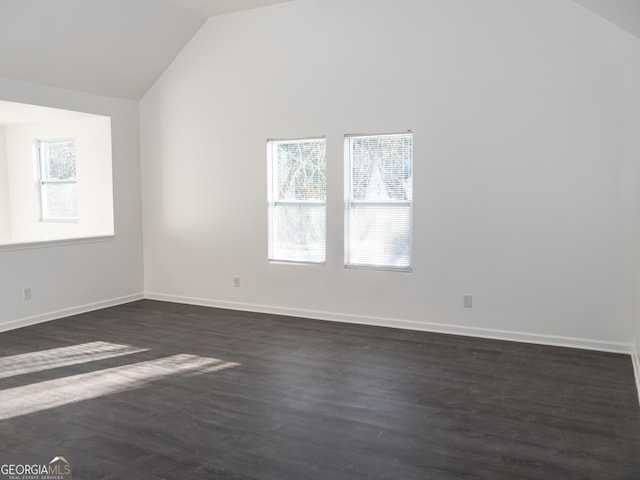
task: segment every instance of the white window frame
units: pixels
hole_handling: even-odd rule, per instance
[[[413,143],[413,131],[409,131],[366,134],[348,134],[344,136],[344,264],[345,268],[370,269],[403,272],[413,272],[413,266]],[[411,136],[411,185],[410,194],[408,200],[395,200],[391,199],[384,201],[357,200],[353,198],[352,159],[352,140],[360,138],[394,136]],[[409,249],[408,255],[409,259],[407,266],[402,266],[356,263],[350,260],[351,246],[351,221],[350,217],[351,207],[359,205],[382,206],[408,206],[410,214]]]
[[[47,178],[45,164],[46,159],[43,158],[42,151],[42,146],[45,144],[68,142],[72,142],[75,150],[75,138],[56,138],[54,139],[36,139],[34,147],[37,160],[38,181],[40,201],[40,222],[78,223],[78,215],[70,217],[56,217],[47,215],[46,194],[45,189],[45,185],[70,184],[76,185],[76,195],[77,193],[77,173],[76,178],[69,180],[63,180]],[[76,167],[77,169],[77,160]]]
[[[313,200],[277,200],[276,183],[276,174],[274,166],[275,156],[275,151],[278,145],[290,143],[292,144],[319,141],[324,142],[326,147],[326,137],[322,136],[287,139],[281,138],[267,139],[267,160],[268,167],[267,171],[268,185],[268,261],[271,263],[277,263],[311,265],[326,265],[326,259],[327,236],[326,231],[326,188],[325,190],[325,201]],[[280,258],[275,255],[275,246],[277,231],[275,224],[275,209],[281,206],[301,206],[324,207],[325,223],[324,242],[325,250],[323,259],[319,261],[307,260],[300,260],[288,258]]]

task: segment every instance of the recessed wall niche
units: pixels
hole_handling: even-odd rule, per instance
[[[0,245],[11,245],[114,236],[111,124],[111,117],[87,113],[5,101],[0,101]],[[51,215],[51,211],[65,213]]]

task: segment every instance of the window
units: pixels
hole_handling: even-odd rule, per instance
[[[41,221],[77,221],[77,193],[76,170],[76,158],[75,143],[73,139],[60,139],[56,140],[37,140],[36,145],[39,173],[41,216]]]
[[[325,262],[326,252],[326,142],[323,137],[297,140],[268,140],[269,216],[269,247],[268,258],[272,261],[319,263]]]
[[[412,201],[413,133],[397,134],[367,135],[354,135],[345,137],[345,265],[349,266],[404,270],[411,271],[412,243]]]

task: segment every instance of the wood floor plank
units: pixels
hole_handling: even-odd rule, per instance
[[[0,426],[0,463],[28,453],[63,455],[71,462],[75,479],[233,479],[237,480],[470,479],[504,480],[640,479],[640,414],[630,356],[606,353],[241,312],[144,300],[0,334]],[[57,355],[48,369],[47,355]]]

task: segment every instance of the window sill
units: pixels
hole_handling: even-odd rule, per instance
[[[409,273],[413,273],[413,267],[402,267],[380,266],[371,265],[349,264],[345,264],[344,267],[346,269],[353,269],[374,270],[392,272]]]
[[[305,266],[325,266],[327,262],[318,262],[298,261],[276,260],[268,259],[269,264],[278,265],[282,265]]]
[[[99,236],[63,239],[28,242],[5,244],[0,245],[0,253],[10,251],[27,250],[32,249],[51,248],[63,246],[96,243],[109,242],[115,240],[115,235],[105,235],[103,236]]]

